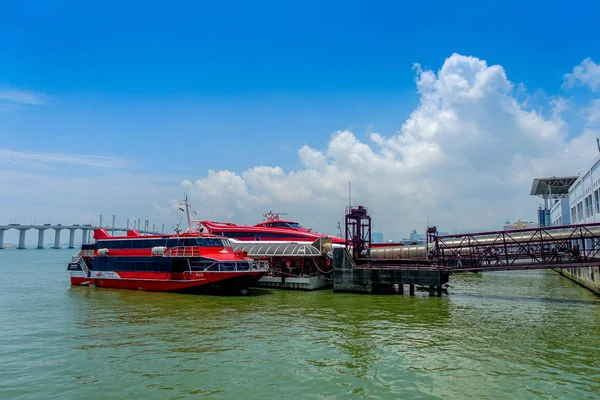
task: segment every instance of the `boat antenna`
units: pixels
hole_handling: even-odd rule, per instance
[[[351,182],[348,183],[349,197],[349,206],[351,209]]]

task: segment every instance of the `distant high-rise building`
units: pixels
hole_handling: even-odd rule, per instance
[[[416,230],[412,230],[409,237],[411,241],[412,241],[416,242],[421,240],[425,240],[425,236],[422,234],[418,234]]]
[[[519,220],[513,223],[512,223],[507,219],[504,225],[503,229],[506,230],[512,230],[525,229],[536,228],[539,226],[538,223],[531,221],[523,221]]]
[[[382,233],[373,232],[371,235],[373,243],[383,243],[384,241],[384,237]]]

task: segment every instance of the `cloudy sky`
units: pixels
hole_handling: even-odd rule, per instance
[[[266,210],[280,211],[321,232],[334,233],[348,201],[348,181],[352,183],[352,204],[365,204],[374,218],[374,229],[389,239],[405,238],[412,229],[423,231],[428,221],[446,232],[500,228],[506,218],[534,220],[539,200],[528,195],[533,177],[579,174],[597,157],[596,137],[600,136],[600,61],[598,5],[563,7],[560,2],[504,2],[479,8],[470,3],[429,2],[427,6],[369,2],[236,3],[140,4],[107,1],[95,6],[69,1],[42,1],[33,3],[14,2],[0,16],[0,218],[0,223],[97,223],[100,213],[124,226],[127,218],[141,218],[171,228],[180,218],[175,206],[186,193],[201,218],[256,224]],[[14,233],[7,233],[7,241],[15,241]]]

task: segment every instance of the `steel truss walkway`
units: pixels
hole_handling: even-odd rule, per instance
[[[428,229],[428,244],[424,246],[407,246],[384,250],[373,249],[363,258],[358,258],[357,268],[437,270],[455,272],[475,272],[509,270],[549,269],[600,266],[600,223],[592,223],[519,230],[485,232],[439,236],[435,227]]]

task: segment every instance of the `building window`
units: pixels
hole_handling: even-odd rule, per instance
[[[594,203],[595,213],[600,213],[600,190],[596,190],[594,193]]]
[[[575,206],[571,208],[571,223],[575,223],[578,222],[576,216],[576,208]]]
[[[583,203],[581,200],[577,205],[577,220],[580,222],[582,222],[584,217],[583,216]]]

